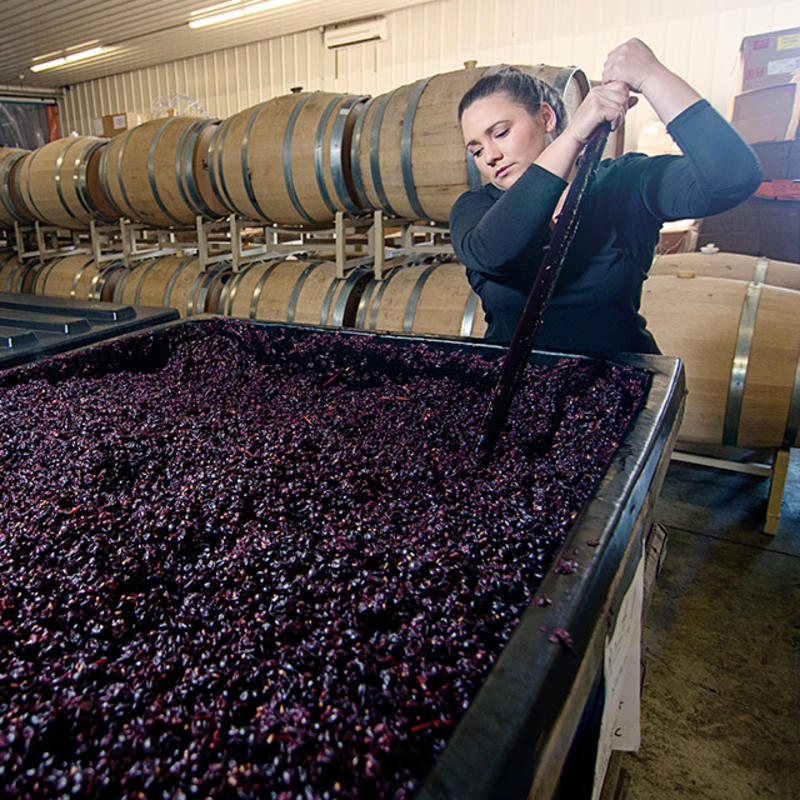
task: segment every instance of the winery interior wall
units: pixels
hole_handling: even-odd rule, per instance
[[[461,68],[465,60],[476,59],[481,66],[503,62],[581,66],[592,79],[599,78],[606,52],[616,44],[636,34],[647,41],[666,64],[684,76],[724,115],[737,86],[739,45],[743,36],[797,25],[797,0],[761,2],[750,0],[605,0],[450,0],[435,0],[387,14],[390,35],[387,41],[354,45],[333,51],[325,48],[320,30],[315,29],[70,86],[60,104],[62,131],[90,134],[92,118],[125,110],[146,112],[175,103],[178,108],[195,106],[210,115],[223,118],[294,88],[377,95],[429,75]],[[626,133],[626,149],[633,149],[640,124],[656,116],[648,104],[642,103],[630,113]]]

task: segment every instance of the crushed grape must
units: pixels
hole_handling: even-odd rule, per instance
[[[423,343],[380,342],[370,337],[267,329],[232,320],[210,320],[122,339],[0,374],[0,796],[128,798],[411,798],[485,678],[602,473],[647,391],[648,375],[629,367],[574,359],[529,368],[492,462],[483,470],[471,457],[487,397],[497,378],[498,364],[466,351],[446,353]]]

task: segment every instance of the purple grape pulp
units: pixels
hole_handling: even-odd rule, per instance
[[[377,342],[373,337],[266,329],[242,321],[214,319],[117,340],[0,374],[0,798],[406,798],[414,795],[503,648],[647,393],[649,374],[629,367],[570,358],[527,369],[493,459],[485,470],[473,461],[473,447],[499,364],[465,348],[448,354],[426,343]]]

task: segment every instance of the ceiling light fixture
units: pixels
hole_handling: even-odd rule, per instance
[[[296,0],[264,0],[260,2],[245,3],[240,0],[233,1],[190,12],[190,18],[187,23],[190,28],[200,28],[235,20],[274,9],[298,1]]]
[[[42,62],[32,64],[30,68],[31,72],[37,72],[60,67],[100,55],[107,50],[101,46],[97,46],[88,49],[72,53]]]

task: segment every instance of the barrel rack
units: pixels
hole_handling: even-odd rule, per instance
[[[337,279],[343,279],[354,270],[368,268],[376,281],[382,281],[392,272],[423,259],[448,260],[454,257],[448,228],[388,216],[380,210],[355,218],[338,211],[331,227],[318,229],[286,226],[245,219],[237,215],[211,220],[198,216],[193,227],[157,228],[123,219],[115,224],[103,224],[92,221],[88,231],[67,230],[37,222],[25,227],[16,222],[13,229],[0,230],[0,244],[15,250],[20,261],[37,260],[42,264],[49,259],[84,253],[92,256],[97,264],[115,261],[131,269],[140,260],[168,255],[197,255],[204,272],[223,262],[229,263],[234,273],[240,272],[256,261],[291,257],[329,260],[335,263]],[[725,448],[713,453],[682,446],[680,440],[672,456],[673,461],[750,474],[769,479],[769,491],[763,532],[773,535],[777,530],[789,463],[789,444],[766,453],[728,455]],[[799,398],[792,401],[795,418],[800,405]],[[800,386],[800,364],[795,392]],[[800,419],[794,419],[794,431]]]
[[[69,230],[36,222],[30,226],[14,225],[13,247],[20,259],[37,259],[41,264],[47,259],[82,253],[91,254],[98,264],[112,260],[121,261],[127,268],[139,260],[178,253],[197,254],[203,267],[224,261],[230,262],[235,273],[253,261],[298,254],[327,258],[336,262],[336,278],[342,278],[353,268],[371,265],[376,280],[383,280],[387,270],[412,257],[453,256],[448,228],[387,217],[379,209],[370,215],[356,218],[337,212],[333,227],[318,229],[286,227],[242,218],[234,214],[218,220],[210,220],[197,215],[195,227],[156,228],[122,218],[117,224],[100,224],[92,220],[88,231]]]

